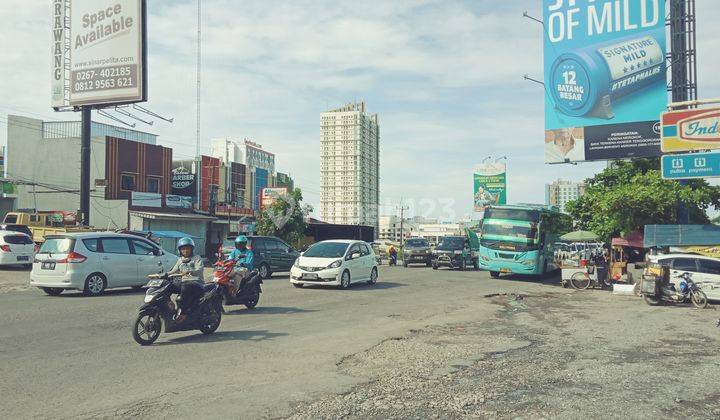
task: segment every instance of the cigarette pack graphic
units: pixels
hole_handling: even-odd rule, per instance
[[[612,102],[625,95],[636,93],[657,82],[666,80],[665,57],[662,46],[659,41],[664,35],[664,27],[643,35],[589,46],[573,51],[564,53],[557,57],[551,67],[548,81],[552,84],[548,87],[556,108],[565,115],[574,117],[591,116],[608,119],[613,119]]]

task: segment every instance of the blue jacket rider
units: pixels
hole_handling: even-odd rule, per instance
[[[253,267],[254,256],[253,251],[247,248],[247,244],[248,240],[246,236],[240,234],[235,240],[235,249],[231,253],[228,259],[235,260],[239,266],[245,267],[249,270],[253,270],[254,266]]]

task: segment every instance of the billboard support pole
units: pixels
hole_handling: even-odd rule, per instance
[[[671,82],[669,88],[671,92],[673,103],[697,100],[697,68],[696,63],[695,0],[670,0],[670,23],[671,51],[669,55],[671,70]],[[689,224],[689,208],[683,203],[678,200],[676,223],[681,224]],[[687,181],[680,181],[680,185],[687,185]]]
[[[91,113],[92,106],[83,106],[81,109],[81,168],[80,191],[80,211],[82,215],[81,223],[84,227],[89,225],[90,197],[90,172],[91,122],[92,118]]]

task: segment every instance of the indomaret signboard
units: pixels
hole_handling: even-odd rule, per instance
[[[147,98],[146,75],[146,9],[144,0],[56,0],[53,4],[53,29],[52,106],[58,108],[72,106],[130,103],[143,101]]]

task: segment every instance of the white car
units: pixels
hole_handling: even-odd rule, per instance
[[[0,265],[22,265],[28,267],[32,264],[34,256],[35,245],[32,239],[29,235],[23,233],[12,231],[3,231],[0,231]]]
[[[670,280],[678,287],[680,279],[677,278],[684,272],[689,272],[693,281],[701,288],[709,300],[720,301],[720,259],[693,254],[673,253],[675,254],[663,254],[650,256],[650,261],[670,268]]]
[[[108,232],[95,232],[47,236],[35,257],[30,277],[30,285],[38,287],[48,294],[55,296],[68,289],[82,290],[87,296],[97,296],[103,294],[106,289],[120,287],[140,287],[146,284],[148,275],[170,270],[178,260],[177,256],[163,250],[156,244],[138,236]]]
[[[347,289],[352,283],[365,282],[371,285],[376,284],[378,277],[378,267],[374,252],[367,243],[355,240],[331,240],[319,242],[313,245],[296,260],[290,272],[290,282],[296,287],[302,287],[307,284],[312,285],[334,286]]]

